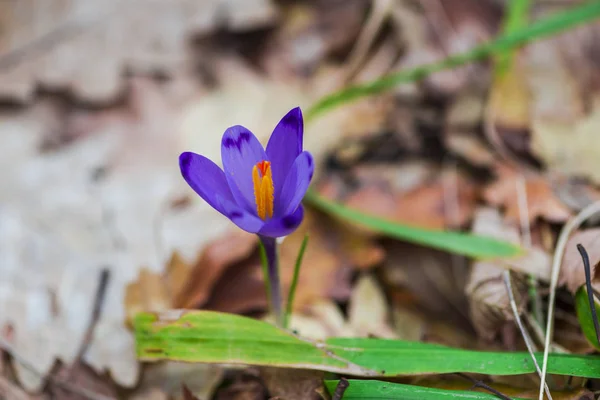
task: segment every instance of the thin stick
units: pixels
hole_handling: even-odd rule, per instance
[[[94,331],[101,314],[102,306],[105,296],[110,276],[110,271],[107,267],[101,270],[99,282],[97,288],[91,317],[79,350],[75,359],[80,361],[85,354],[92,340]]]
[[[357,41],[352,49],[346,65],[345,78],[346,81],[350,80],[364,60],[369,50],[372,45],[377,34],[381,29],[385,21],[388,17],[391,11],[394,2],[390,0],[376,0],[372,2],[370,13],[365,24],[361,30]]]
[[[337,385],[332,397],[332,400],[342,400],[345,392],[346,390],[349,386],[349,381],[344,378],[340,378],[340,380]]]
[[[553,332],[553,318],[555,306],[556,292],[562,259],[564,255],[566,244],[571,233],[576,229],[586,220],[600,211],[600,200],[586,207],[578,214],[567,222],[561,231],[557,244],[554,255],[552,266],[550,286],[550,294],[548,307],[546,332],[545,337],[543,362],[542,371],[542,376],[539,393],[539,400],[543,400],[545,382],[547,370],[548,355]]]
[[[309,236],[310,235],[306,234],[301,244],[295,265],[294,270],[293,276],[288,295],[287,307],[286,308],[286,313],[284,317],[284,328],[287,329],[289,321],[292,311],[295,294],[298,282],[300,269],[305,251],[308,243]]]
[[[582,258],[584,266],[584,270],[586,279],[586,285],[587,293],[590,309],[592,315],[597,341],[600,346],[600,323],[599,323],[595,305],[594,295],[594,291],[592,286],[591,277],[591,271],[589,257],[587,252],[583,245],[577,243],[577,248]]]
[[[539,377],[541,378],[542,373],[539,365],[536,358],[535,359],[533,344],[531,339],[521,320],[520,316],[515,299],[512,285],[510,271],[506,269],[503,273],[503,277],[506,288],[508,294],[511,307],[516,323],[525,342],[525,344],[534,364]],[[549,400],[553,400],[549,389],[546,383],[545,390]]]
[[[473,384],[473,388],[480,388],[485,390],[504,400],[512,400],[510,397],[504,394],[488,385],[481,381],[473,378],[463,373],[457,373],[455,374],[466,379],[472,382]]]

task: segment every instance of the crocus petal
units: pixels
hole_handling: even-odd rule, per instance
[[[275,128],[270,138],[266,148],[266,153],[272,165],[272,171],[275,191],[274,192],[275,198],[278,198],[290,169],[294,161],[302,151],[303,133],[303,118],[299,106],[288,112],[281,120]]]
[[[279,199],[277,199],[277,204],[275,210],[276,215],[287,215],[293,212],[298,206],[306,193],[314,172],[314,163],[311,154],[307,152],[302,152],[295,160],[285,180]]]
[[[253,167],[260,161],[268,160],[267,156],[262,146],[256,137],[247,129],[238,125],[228,128],[225,132],[222,139],[221,152],[224,171],[232,193],[238,205],[243,206],[247,211],[256,212],[252,174]]]
[[[226,216],[235,224],[240,228],[250,233],[256,233],[264,227],[265,222],[252,213],[247,211],[234,202],[219,196],[218,197],[220,204],[224,211],[224,215]]]
[[[224,173],[217,165],[208,158],[192,152],[183,152],[179,158],[180,169],[184,179],[196,193],[210,205],[218,211],[225,214],[221,204],[217,199],[218,196],[229,201],[234,201],[234,200]]]
[[[266,222],[262,228],[258,231],[259,235],[271,237],[281,237],[289,235],[298,228],[302,221],[304,214],[304,209],[302,205],[299,205],[294,211],[293,213],[284,216],[280,218],[274,218]]]

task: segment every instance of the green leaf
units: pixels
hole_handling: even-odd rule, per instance
[[[502,31],[505,35],[520,31],[525,28],[528,22],[528,17],[531,4],[530,0],[511,0],[509,3],[507,13],[504,19]],[[512,49],[499,52],[495,55],[495,74],[498,75],[504,74],[510,70],[517,48]]]
[[[458,349],[434,344],[393,340],[342,338],[331,338],[321,343],[302,338],[264,322],[236,315],[206,311],[173,311],[161,315],[142,313],[137,316],[134,324],[138,357],[144,361],[167,360],[206,363],[242,364],[319,370],[366,377],[391,377],[401,375],[434,374],[457,372],[508,375],[532,373],[536,370],[529,355],[524,352],[484,352]],[[549,358],[548,373],[593,378],[600,378],[600,356],[553,354]],[[537,353],[538,360],[541,364],[542,355]]]
[[[585,286],[581,286],[576,293],[575,299],[576,313],[584,335],[589,343],[597,349],[600,350],[600,346],[597,339],[593,321],[593,316],[591,312],[590,306],[587,294],[587,290]],[[596,309],[596,313],[600,316],[600,306],[594,297],[594,304]]]
[[[507,34],[467,52],[449,57],[437,63],[430,64],[399,72],[365,84],[348,87],[323,98],[310,108],[304,116],[307,121],[312,119],[330,109],[363,97],[389,90],[402,83],[417,81],[426,77],[432,73],[452,68],[518,47],[530,41],[554,34],[600,17],[600,1],[590,1],[566,11],[562,11],[529,25],[523,29]]]
[[[310,190],[305,197],[306,202],[327,213],[345,220],[362,225],[384,235],[398,239],[480,259],[512,257],[522,255],[524,250],[514,244],[487,237],[458,232],[434,230],[399,224],[376,217],[370,216],[331,201]]]
[[[498,400],[497,396],[491,394],[472,391],[454,390],[448,390],[387,382],[374,380],[348,380],[349,385],[344,393],[343,400],[391,400],[395,399],[410,400],[433,400],[456,399],[485,400]],[[330,393],[334,393],[336,387],[339,381],[336,380],[326,380],[325,384]],[[518,397],[513,400],[520,400]]]

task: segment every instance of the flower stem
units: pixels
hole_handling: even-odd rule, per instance
[[[281,289],[278,260],[277,243],[275,238],[258,235],[264,249],[266,257],[266,267],[265,282],[269,291],[269,299],[271,310],[275,316],[277,326],[283,327],[284,323],[284,316],[282,304]]]

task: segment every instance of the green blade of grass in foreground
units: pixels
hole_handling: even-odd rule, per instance
[[[305,119],[308,121],[330,109],[363,97],[389,90],[401,83],[416,81],[422,79],[431,74],[439,71],[452,68],[490,56],[522,45],[530,41],[554,34],[600,17],[600,1],[591,1],[578,6],[555,14],[534,23],[520,30],[502,36],[497,39],[484,44],[468,52],[449,57],[437,63],[430,64],[399,72],[365,84],[348,87],[323,98],[310,108],[305,115]]]
[[[349,380],[349,385],[344,393],[343,400],[392,400],[396,399],[409,400],[433,400],[456,399],[483,400],[496,400],[499,398],[492,394],[471,391],[455,390],[448,390],[387,382],[374,380]],[[336,387],[339,382],[336,380],[326,380],[325,384],[330,394],[334,393]],[[525,400],[518,398],[514,398],[514,400]]]
[[[154,361],[165,360],[204,363],[255,365],[319,370],[364,377],[383,377],[460,372],[499,375],[525,374],[534,372],[535,368],[529,355],[523,352],[484,352],[458,349],[434,344],[393,340],[355,338],[331,338],[323,342],[314,342],[300,337],[265,322],[230,314],[205,311],[173,311],[158,315],[150,313],[137,314],[134,324],[138,358],[144,361]],[[553,354],[549,357],[548,373],[600,379],[600,357],[579,355]],[[541,353],[537,357],[541,363]]]
[[[304,201],[313,206],[327,213],[347,221],[353,222],[364,226],[384,235],[398,239],[454,253],[481,259],[488,258],[497,258],[514,257],[523,254],[523,249],[510,243],[487,237],[458,232],[434,230],[404,225],[388,221],[384,219],[367,215],[329,200],[310,190],[305,197]]]

